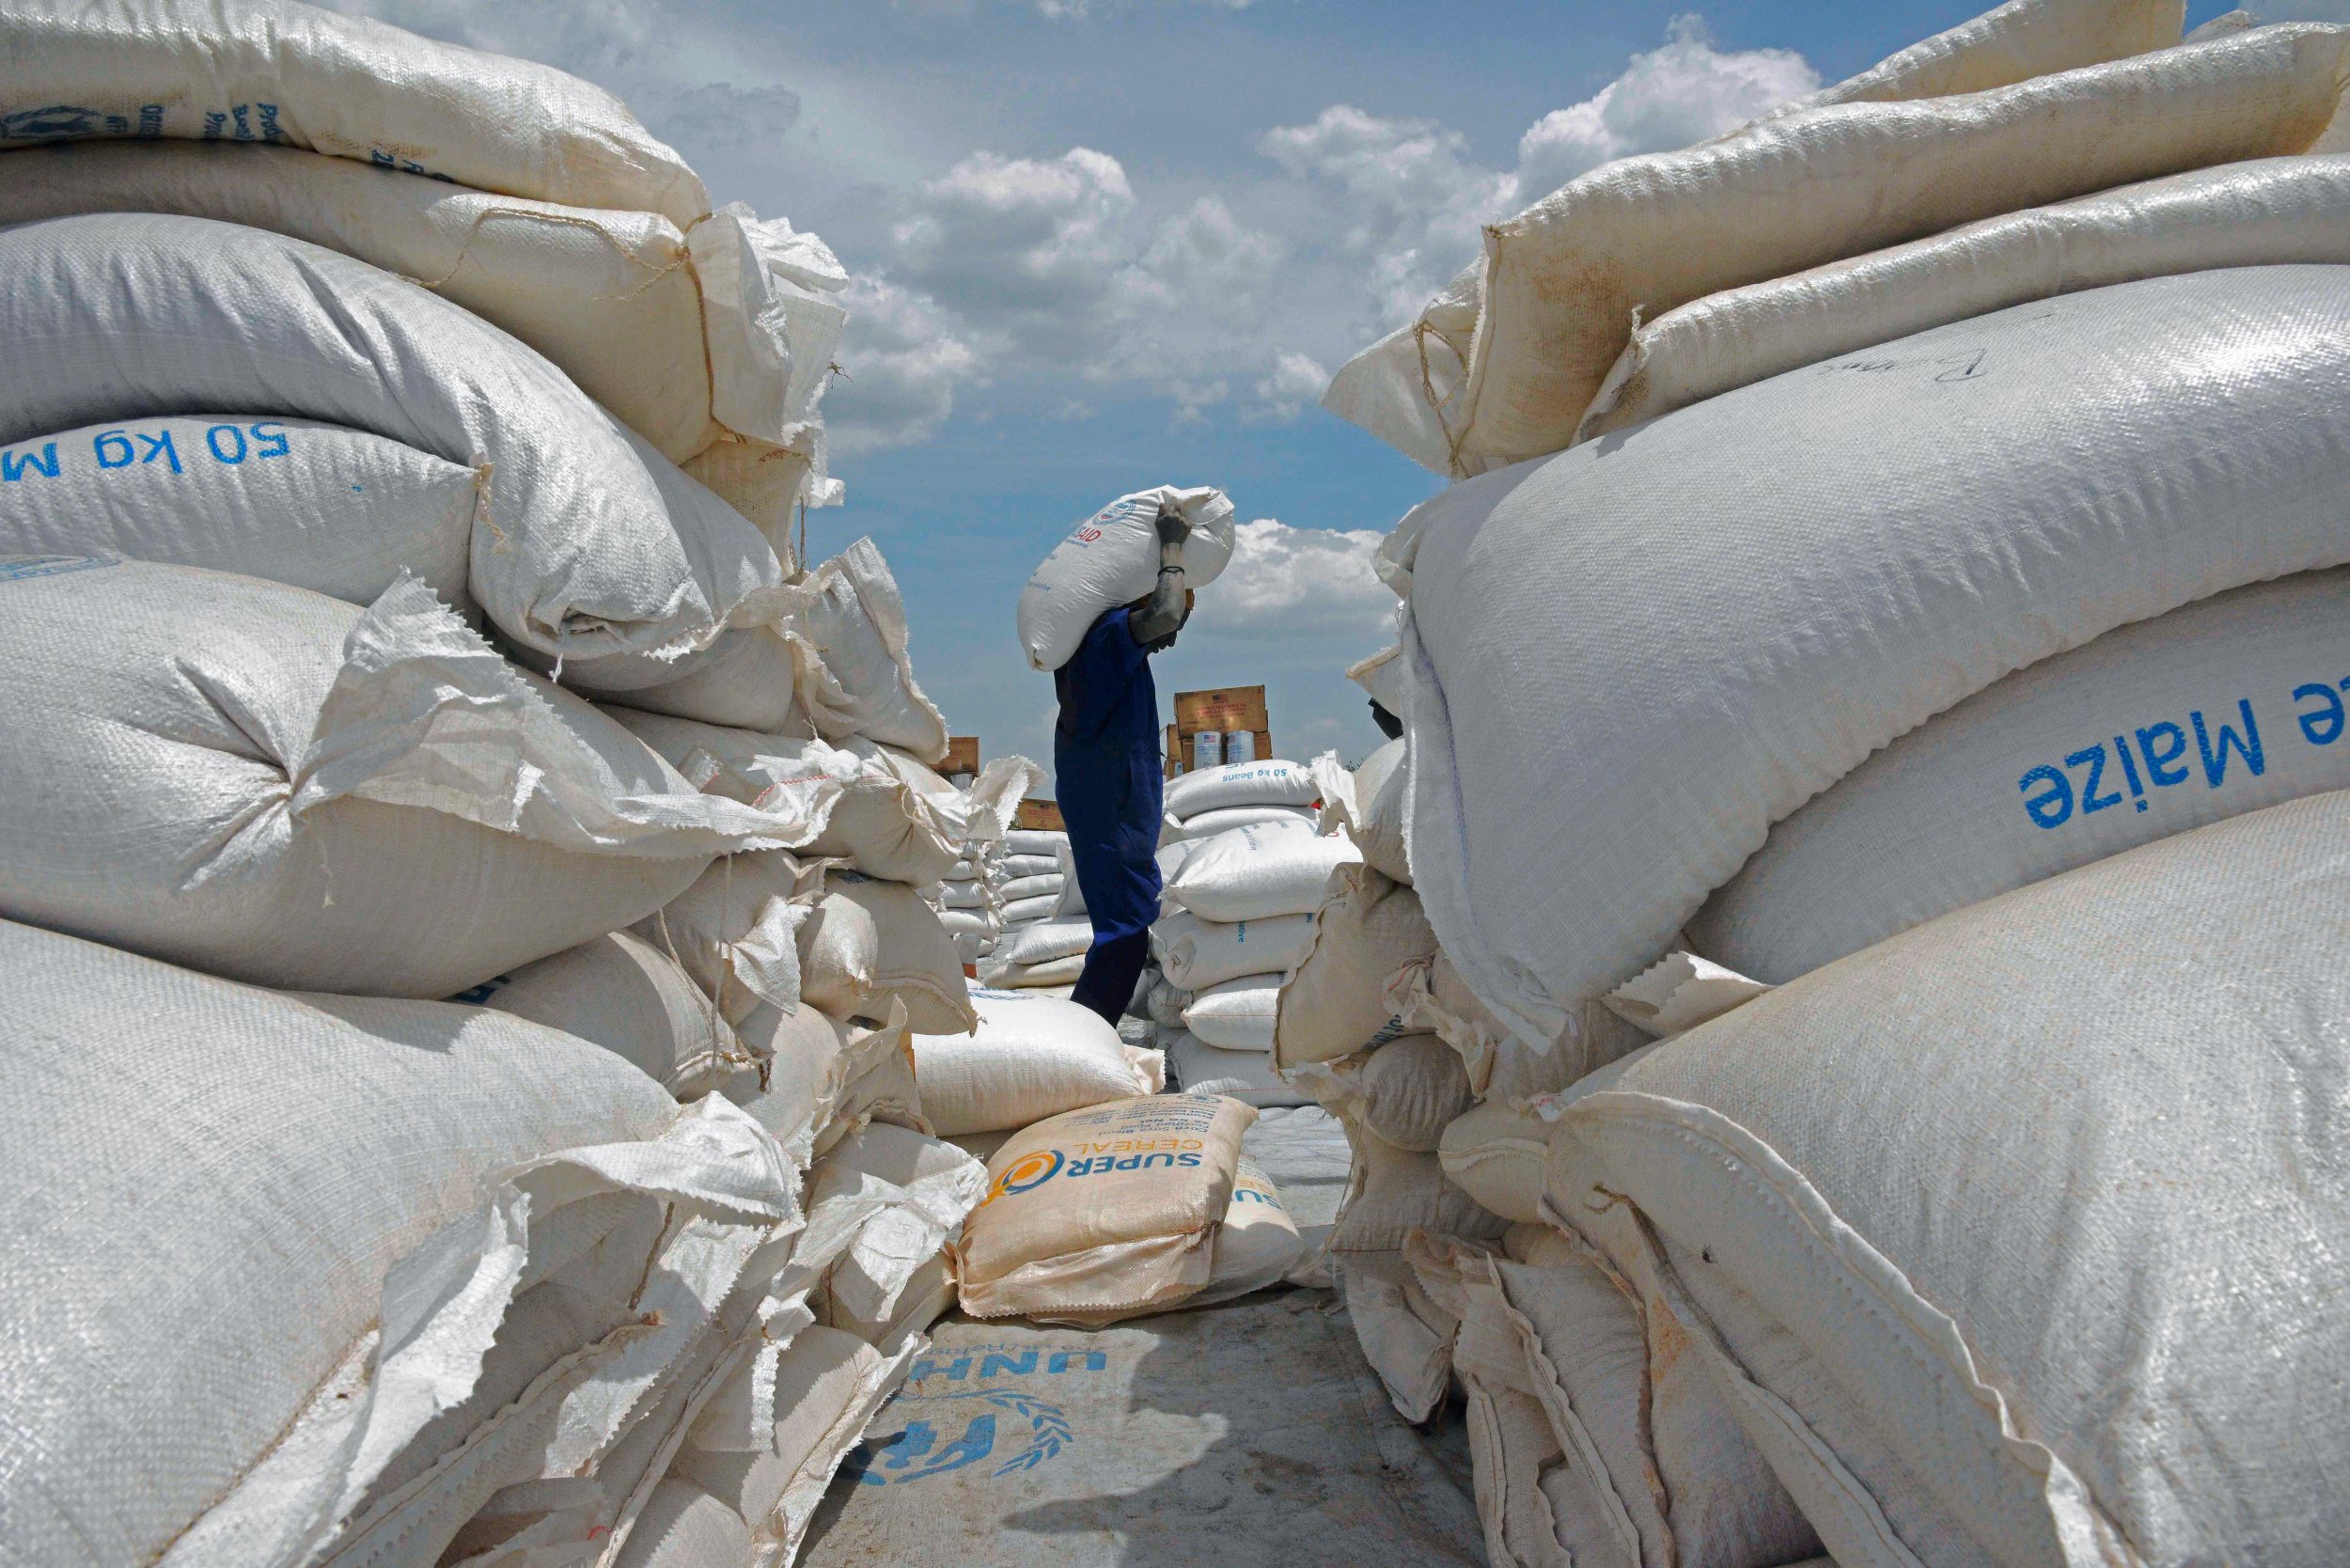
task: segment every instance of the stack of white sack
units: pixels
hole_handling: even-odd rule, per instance
[[[1068,834],[1063,830],[1012,829],[1006,833],[996,892],[1002,902],[1002,932],[980,976],[990,987],[1056,989],[1074,984],[1094,935],[1074,871]]]
[[[127,139],[8,158],[0,334],[24,375],[0,403],[0,591],[8,594],[0,905],[27,1034],[65,1073],[135,1031],[169,1080],[134,1105],[23,1072],[0,1163],[34,1215],[140,1210],[140,1234],[50,1225],[10,1237],[21,1356],[0,1396],[38,1462],[0,1479],[0,1508],[41,1560],[674,1560],[672,1523],[736,1544],[697,1562],[786,1560],[831,1469],[951,1288],[945,1256],[984,1173],[923,1128],[907,1022],[967,1027],[960,971],[917,892],[953,859],[932,847],[992,840],[1030,775],[1014,767],[961,792],[929,774],[945,729],[912,677],[897,590],[870,542],[796,578],[772,541],[822,450],[812,411],[839,313],[791,277],[822,246],[707,206],[691,173],[604,94],[564,76],[292,4],[19,7],[0,21],[0,118],[15,141]],[[127,1258],[185,1321],[106,1326]],[[571,687],[837,739],[794,741],[582,701]],[[827,1360],[797,1336],[808,1322],[868,1342]],[[683,1447],[726,1456],[688,1476]]]
[[[1357,851],[1343,836],[1322,837],[1304,822],[1281,817],[1162,849],[1164,913],[1152,929],[1152,947],[1159,972],[1144,1007],[1176,1015],[1153,1029],[1186,1092],[1216,1084],[1215,1092],[1236,1094],[1255,1104],[1297,1104],[1298,1093],[1277,1075],[1272,1059],[1277,998],[1285,978],[1312,949],[1319,910],[1335,877],[1360,864]],[[1267,766],[1246,763],[1223,772]]]
[[[939,885],[934,903],[967,971],[989,956],[1002,932],[1001,867],[1005,856],[1000,840],[992,843],[969,842]]]
[[[2260,1296],[2182,1295],[2210,1241],[2291,1249],[2300,1302],[2341,1288],[2340,1238],[2305,1212],[2341,1176],[2294,1090],[2342,1032],[2342,1001],[2299,955],[2331,929],[2329,839],[2350,781],[2342,686],[2350,536],[2335,508],[2350,431],[2326,388],[2350,383],[2350,266],[2341,172],[2327,156],[2277,156],[2019,213],[1781,279],[1764,268],[1650,321],[1593,414],[1606,439],[1460,483],[1407,518],[1379,564],[1405,602],[1401,650],[1357,671],[1406,722],[1409,761],[1354,801],[1368,863],[1389,807],[1437,949],[1391,994],[1394,1012],[1447,1011],[1480,1095],[1438,1137],[1440,1168],[1509,1233],[1407,1236],[1389,1363],[1468,1383],[1480,1496],[1496,1560],[1778,1561],[1825,1548],[1841,1560],[2302,1559],[2331,1530],[2309,1476],[2250,1477],[2233,1456],[2282,1441],[2232,1356],[2245,1344],[2294,1345],[2280,1386],[2322,1386],[2343,1352]],[[1728,226],[1748,155],[1768,145],[1775,201],[1829,173],[1861,190],[1996,192],[1933,150],[1935,132],[2011,133],[2024,102],[2055,147],[2076,91],[2113,110],[2083,124],[2124,151],[2171,136],[2170,169],[2046,162],[2094,187],[2258,155],[2246,126],[2323,128],[2335,111],[2342,34],[2263,27],[1982,97],[1795,113],[1697,150],[1592,176],[1584,195],[1645,189],[1642,234],[1700,267],[1736,249],[1669,242],[1693,194]],[[2014,5],[1912,52],[1911,65],[2048,69],[2035,40],[2176,19],[2176,7]],[[1503,290],[1511,312],[1477,326],[1481,385],[1456,412],[1537,411],[1510,382],[1525,296]],[[2176,1108],[2217,1094],[2238,1109],[2224,1180],[2199,1174],[2216,1146]],[[1580,206],[1545,242],[1606,248],[1634,227]],[[2036,1293],[1998,1271],[2014,1259],[2095,1287]],[[2095,1294],[2118,1275],[2097,1247],[2124,1247],[2151,1292]],[[1527,259],[1506,224],[1488,246],[1489,280]],[[1900,158],[1869,149],[1887,114],[1915,129]],[[2295,1454],[2342,1456],[2328,1411]],[[2243,1060],[2247,1077],[2215,1090],[2207,1063]],[[1628,1027],[1667,1043],[1624,1058]],[[1652,519],[1710,518],[1680,536]]]
[[[1695,148],[1615,160],[1484,230],[1482,255],[1407,324],[1340,369],[1324,402],[1440,474],[1462,478],[1547,454],[1777,373],[1998,308],[2118,282],[2220,267],[2344,259],[2350,177],[2336,157],[2350,142],[2335,122],[2350,33],[2314,24],[2211,28],[2182,43],[2178,0],[2015,0],[1846,82]]]
[[[1280,759],[1225,764],[1177,776],[1166,783],[1161,844],[1211,838],[1237,827],[1294,822],[1311,825],[1318,822],[1322,790],[1310,765]]]

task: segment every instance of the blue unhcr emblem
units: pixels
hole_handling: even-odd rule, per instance
[[[862,1442],[843,1462],[842,1474],[866,1486],[903,1483],[959,1469],[996,1457],[999,1442],[1007,1449],[1018,1447],[990,1471],[991,1480],[1030,1469],[1053,1458],[1074,1440],[1068,1419],[1060,1409],[1032,1396],[1003,1390],[982,1390],[939,1396],[930,1403],[979,1401],[986,1406],[967,1421],[961,1435],[942,1448],[937,1447],[940,1430],[931,1419],[916,1418],[887,1440]],[[1027,1425],[1024,1439],[1017,1430],[1023,1420]]]

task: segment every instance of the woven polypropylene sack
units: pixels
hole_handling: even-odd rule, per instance
[[[1348,1191],[1329,1244],[1334,1252],[1384,1252],[1401,1247],[1415,1229],[1438,1236],[1475,1239],[1498,1238],[1509,1221],[1483,1209],[1447,1178],[1435,1153],[1400,1150],[1359,1125],[1341,1120],[1355,1155]]]
[[[1282,989],[1275,1045],[1276,1062],[1284,1067],[1331,1059],[1376,1047],[1406,1031],[1406,1025],[1387,998],[1389,983],[1405,964],[1434,957],[1437,944],[1415,893],[1364,865],[1340,867],[1333,875],[1331,894],[1318,911],[1313,949],[1289,976]]]
[[[808,682],[810,709],[819,732],[834,738],[854,734],[907,752],[926,764],[941,761],[949,745],[945,719],[914,677],[904,606],[898,586],[876,544],[864,538],[811,573],[807,586],[816,590],[814,602],[792,619],[820,659],[823,681]]]
[[[1180,990],[1200,992],[1240,977],[1270,976],[1275,982],[1307,959],[1313,948],[1317,917],[1309,913],[1235,922],[1208,921],[1181,910],[1153,923],[1151,944],[1167,980]]]
[[[128,420],[217,407],[303,416],[360,428],[480,471],[483,523],[473,531],[471,591],[487,615],[518,646],[573,660],[702,646],[735,617],[758,617],[781,585],[782,565],[760,530],[592,401],[538,353],[421,286],[303,241],[197,218],[126,213],[46,220],[0,231],[0,261],[15,283],[0,305],[0,337],[8,342],[13,382],[0,407],[0,442],[14,444],[101,419]]]
[[[1322,906],[1334,872],[1360,860],[1359,853],[1343,837],[1325,837],[1282,824],[1236,828],[1199,844],[1164,890],[1165,902],[1209,921],[1233,923],[1310,913]]]
[[[1461,484],[1419,509],[1387,548],[1411,572],[1405,647],[1414,660],[1412,871],[1443,949],[1484,1002],[1533,1042],[1557,1039],[1574,1007],[1637,973],[1784,817],[1897,736],[2016,669],[2214,592],[2350,557],[2350,531],[2331,499],[2350,434],[2350,407],[2310,393],[2350,379],[2350,268],[2234,269],[2089,290],[1882,346],[1858,364],[1776,377],[1647,424],[1637,433]],[[1695,506],[1710,525],[1661,537],[1646,521]]]
[[[1883,1523],[1903,1540],[1954,1527],[1972,1549],[2010,1560],[2084,1561],[2131,1549],[2153,1560],[2327,1561],[2345,1527],[2343,1496],[2325,1479],[2345,1438],[2342,1404],[2326,1395],[2350,1363],[2341,1322],[2324,1307],[2343,1247],[2344,1161],[2309,1121],[2309,1087],[2341,1075],[2350,994],[2332,953],[2349,878],[2340,850],[2350,797],[2338,792],[2284,804],[2151,844],[1952,914],[1839,962],[1665,1044],[1565,1113],[1559,1126],[1660,1231],[1697,1300],[1717,1282],[1750,1302],[1759,1326],[1791,1339],[1803,1377],[1779,1380],[1752,1354],[1744,1372],[1818,1439],[1773,1451],[1792,1492],[1850,1490],[1858,1474]],[[1858,1561],[1831,1526],[1814,1513],[1830,1552]]]
[[[1191,526],[1182,555],[1182,586],[1192,591],[1212,582],[1228,563],[1234,544],[1233,506],[1220,491],[1163,486],[1120,498],[1078,525],[1038,567],[1022,591],[1016,609],[1018,637],[1033,669],[1058,670],[1073,653],[1100,616],[1153,591],[1161,549],[1155,525],[1162,506],[1172,505]]]
[[[181,416],[120,421],[26,439],[0,450],[0,555],[120,556],[265,578],[358,604],[371,603],[406,570],[467,619],[478,619],[467,586],[481,472],[369,432],[308,420]]]
[[[1465,1111],[1443,1129],[1437,1152],[1446,1175],[1484,1208],[1517,1224],[1540,1221],[1550,1122],[1523,1101],[1487,1100]]]
[[[1622,160],[1583,176],[1518,216],[1489,227],[1479,316],[1461,397],[1444,413],[1457,473],[1474,473],[1563,447],[1628,337],[1636,306],[1659,313],[1721,289],[1760,281],[2004,212],[2189,169],[2308,150],[2333,120],[2350,52],[2350,34],[2311,25],[2264,28],[1953,98],[1831,105],[1789,115],[1701,148]]]
[[[0,912],[260,984],[441,997],[641,917],[683,890],[718,852],[762,845],[776,821],[753,808],[696,792],[660,759],[580,700],[511,668],[415,581],[400,582],[366,611],[306,590],[189,568],[57,557],[0,561],[0,712],[14,741],[0,757],[0,789],[15,806],[0,847]]]
[[[277,994],[212,979],[68,936],[1,924],[13,1023],[5,1150],[15,1201],[8,1245],[10,1356],[0,1392],[9,1430],[38,1435],[0,1486],[12,1554],[39,1562],[296,1562],[335,1537],[367,1532],[372,1517],[347,1513],[442,1410],[462,1404],[516,1294],[592,1248],[620,1216],[601,1196],[646,1190],[692,1210],[715,1200],[747,1218],[780,1218],[794,1199],[755,1126],[679,1108],[653,1082],[616,1055],[517,1018],[447,1004]],[[412,1544],[433,1556],[463,1515],[420,1517]],[[149,1075],[127,1087],[108,1045],[133,1033]],[[384,1499],[372,1521],[423,1506],[452,1475],[445,1468],[417,1494]],[[640,1280],[648,1261],[641,1239],[629,1276]]]
[[[686,891],[633,928],[636,934],[675,959],[728,1024],[739,1023],[763,1003],[790,1010],[797,1005],[801,991],[797,933],[810,908],[822,895],[824,866],[777,850],[720,857]]]
[[[1309,766],[1286,760],[1271,759],[1248,762],[1233,763],[1180,775],[1167,783],[1163,804],[1167,814],[1182,820],[1214,809],[1238,806],[1311,806],[1321,797],[1321,787]]]
[[[796,439],[814,410],[846,314],[830,294],[848,281],[821,242],[780,220],[762,223],[738,205],[684,227],[657,212],[559,206],[419,178],[397,179],[361,163],[280,146],[145,142],[54,148],[10,165],[0,190],[0,225],[101,211],[171,212],[271,230],[337,251],[428,287],[533,347],[672,461],[683,463],[721,439],[775,446]],[[697,465],[695,475],[747,514],[753,509],[722,466]]]
[[[979,1027],[974,1035],[921,1036],[913,1046],[925,1115],[943,1136],[952,1136],[1024,1126],[1070,1110],[1155,1091],[1164,1084],[1164,1059],[1159,1053],[1125,1045],[1098,1012],[1058,997],[977,988],[968,995]]]
[[[457,998],[538,1023],[616,1052],[681,1100],[697,1099],[737,1073],[756,1073],[757,1065],[713,1004],[673,960],[629,933],[616,932],[514,970]]]
[[[1211,985],[1197,993],[1182,1011],[1183,1024],[1204,1044],[1226,1050],[1270,1054],[1274,1046],[1281,983],[1279,974],[1244,976]]]
[[[1432,1034],[1405,1034],[1353,1059],[1333,1063],[1322,1071],[1301,1076],[1325,1106],[1350,1124],[1365,1129],[1387,1145],[1416,1153],[1435,1153],[1449,1126],[1474,1105],[1464,1064],[1449,1045]]]
[[[838,1017],[881,1016],[888,997],[903,1002],[913,1030],[923,1035],[968,1033],[976,1022],[951,936],[914,888],[841,869],[826,871],[824,892],[798,931],[802,995],[809,1003]]]
[[[10,141],[26,144],[86,138],[165,137],[290,145],[492,191],[588,207],[631,208],[662,212],[682,227],[709,212],[703,185],[674,151],[657,140],[609,92],[547,66],[429,39],[373,20],[280,0],[159,0],[130,10],[91,0],[50,0],[11,8],[0,41],[9,89],[0,107]]]
[[[2350,672],[2350,572],[2329,571],[2248,587],[2116,631],[2009,677],[1901,738],[1787,819],[1688,924],[1694,950],[1755,979],[1778,984],[1950,910],[2171,834],[2300,796],[2350,786],[2350,717],[2340,681]]]

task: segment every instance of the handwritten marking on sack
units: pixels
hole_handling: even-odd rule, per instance
[[[2205,791],[2219,791],[2232,778],[2263,776],[2268,768],[2270,738],[2296,733],[2311,747],[2336,745],[2350,728],[2350,710],[2340,694],[2350,689],[2350,679],[2335,684],[2311,681],[2292,687],[2294,727],[2281,729],[2273,720],[2265,738],[2250,698],[2238,698],[2233,713],[2191,709],[2184,725],[2168,719],[2128,729],[2026,772],[2018,781],[2024,810],[2038,828],[2050,831],[2076,819],[2128,804],[2137,812],[2147,811],[2157,791],[2200,783]]]
[[[33,556],[0,559],[0,584],[102,569],[120,564],[117,558],[49,556]]]
[[[1982,348],[1937,355],[1907,357],[1864,355],[1825,362],[1815,368],[1815,374],[1847,373],[1882,374],[1923,370],[1932,371],[1931,381],[1947,384],[1976,380],[1988,373],[1984,366],[1989,351]]]
[[[267,420],[251,425],[215,424],[203,431],[201,450],[191,442],[185,451],[169,425],[142,429],[118,426],[92,436],[86,463],[73,447],[61,452],[57,441],[45,441],[37,448],[0,449],[0,484],[13,484],[38,478],[57,478],[93,464],[100,471],[158,469],[177,476],[186,473],[191,463],[203,467],[206,455],[213,465],[230,467],[290,455],[294,435],[283,426]]]

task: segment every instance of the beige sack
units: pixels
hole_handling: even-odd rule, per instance
[[[1564,1089],[1594,1070],[1649,1043],[1649,1036],[1598,1001],[1581,1008],[1574,1028],[1541,1053],[1527,1047],[1476,996],[1441,950],[1431,960],[1408,964],[1389,980],[1387,1003],[1411,1029],[1434,1032],[1462,1056],[1472,1092],[1480,1098],[1523,1098]]]
[[[635,935],[616,932],[525,965],[452,998],[531,1020],[611,1050],[642,1070],[682,1102],[699,1098],[740,1073],[756,1073],[759,1064],[712,1002],[675,962]]]
[[[936,913],[913,887],[837,868],[824,873],[824,891],[800,927],[797,934],[802,998],[837,1017],[879,1016],[891,997],[903,1003],[912,1029],[918,1034],[969,1033],[977,1025],[953,942]]]
[[[1436,1154],[1402,1150],[1357,1125],[1342,1121],[1354,1155],[1347,1191],[1328,1247],[1333,1253],[1385,1252],[1402,1248],[1414,1230],[1436,1236],[1475,1240],[1498,1238],[1509,1221],[1485,1210],[1447,1178]]]
[[[822,890],[828,861],[801,859],[777,849],[719,857],[685,892],[631,929],[675,959],[730,1024],[739,1024],[762,1003],[789,1011],[798,1006],[801,991],[797,932]]]
[[[1490,1099],[1460,1114],[1442,1133],[1437,1151],[1445,1174],[1482,1207],[1515,1223],[1538,1223],[1544,1186],[1544,1166],[1551,1122],[1542,1115],[1540,1097],[1535,1101]]]
[[[1317,1066],[1297,1076],[1333,1114],[1396,1148],[1421,1153],[1435,1152],[1448,1126],[1475,1104],[1461,1058],[1434,1034],[1407,1034],[1365,1054]]]
[[[986,988],[968,993],[979,1027],[969,1036],[924,1035],[914,1047],[926,1115],[946,1135],[954,1136],[1022,1127],[1080,1108],[1156,1093],[1165,1083],[1165,1061],[1161,1053],[1127,1045],[1099,1014],[1080,1004],[1026,991]]]
[[[1332,876],[1328,894],[1317,914],[1312,949],[1281,986],[1274,1049],[1276,1066],[1285,1069],[1375,1048],[1405,1031],[1406,1026],[1386,999],[1389,981],[1406,964],[1434,957],[1437,944],[1414,891],[1363,864],[1341,866]]]
[[[964,1309],[977,1317],[1084,1315],[1096,1322],[1170,1307],[1199,1291],[1212,1278],[1214,1236],[1231,1199],[1242,1135],[1258,1114],[1233,1100],[1189,1095],[1155,1095],[1068,1113],[1036,1124],[1007,1142],[989,1164],[990,1194],[970,1218],[954,1251]]]
[[[1488,227],[1481,305],[1465,383],[1446,417],[1456,474],[1476,473],[1563,448],[1629,336],[1637,312],[1661,313],[1708,293],[1773,277],[1983,218],[2160,175],[2310,149],[2333,118],[2350,53],[2350,34],[2324,26],[2264,28],[1969,95],[1914,102],[1837,104],[1776,119],[1708,147],[1623,160],[1582,177],[1517,217]]]

